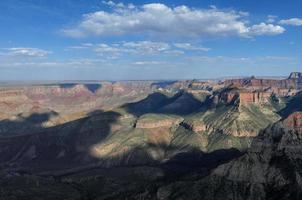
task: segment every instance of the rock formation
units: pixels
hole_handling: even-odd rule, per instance
[[[289,77],[288,79],[302,79],[302,73],[300,72],[292,72]]]
[[[177,198],[189,197],[189,199],[202,198],[205,199],[235,199],[239,200],[248,199],[298,199],[302,196],[301,173],[301,160],[302,150],[301,152],[302,136],[301,125],[302,116],[302,112],[295,112],[285,119],[265,129],[259,136],[255,138],[251,147],[247,153],[241,157],[218,167],[207,177],[197,181],[176,184],[172,184],[169,188],[173,188],[170,192],[169,198],[179,197]],[[190,198],[191,192],[194,192],[194,197]]]
[[[240,103],[243,104],[254,103],[258,104],[263,103],[267,103],[272,95],[272,93],[270,92],[252,91],[240,91],[239,93]]]

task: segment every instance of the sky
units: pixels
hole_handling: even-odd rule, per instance
[[[30,80],[136,80],[207,79],[234,76],[286,76],[293,71],[302,71],[302,0],[193,0],[144,1],[73,0],[0,0],[0,81],[15,80],[19,81]]]

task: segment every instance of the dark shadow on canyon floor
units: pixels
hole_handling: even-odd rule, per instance
[[[188,115],[196,112],[201,108],[204,103],[197,99],[191,94],[183,91],[181,91],[170,97],[162,93],[158,92],[153,93],[149,95],[144,99],[140,101],[126,104],[122,107],[132,114],[136,116],[140,116],[144,114],[151,113],[169,114],[180,115]]]

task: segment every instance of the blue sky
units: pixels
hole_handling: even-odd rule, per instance
[[[182,0],[166,1],[121,1],[83,0],[0,0],[0,80],[127,80],[150,79],[172,79],[213,78],[229,76],[285,76],[292,71],[302,71],[302,2],[298,0],[252,0],[198,0],[186,1]]]

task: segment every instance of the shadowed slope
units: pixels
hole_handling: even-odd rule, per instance
[[[288,117],[291,113],[298,111],[302,111],[302,92],[301,92],[296,95],[292,97],[288,97],[288,101],[286,102],[286,106],[281,110],[277,113],[284,119]]]
[[[11,136],[24,134],[28,134],[36,132],[47,128],[43,125],[48,122],[53,118],[58,117],[58,113],[57,113],[53,111],[49,111],[47,112],[33,113],[27,116],[24,114],[19,114],[12,120],[7,119],[0,121],[0,136]]]
[[[289,117],[274,124],[268,127],[264,130],[254,139],[251,147],[246,154],[226,164],[218,166],[211,174],[205,178],[193,181],[177,182],[162,188],[163,191],[169,191],[169,198],[202,199],[216,200],[223,199],[237,199],[239,200],[248,199],[252,200],[257,199],[270,199],[275,200],[284,199],[300,199],[302,194],[301,178],[302,174],[301,168],[302,164],[301,149],[302,139],[301,135],[302,125],[302,112],[294,112],[289,115]]]
[[[111,126],[117,119],[120,115],[114,112],[108,112],[96,111],[90,114],[90,116],[54,127],[42,129],[37,132],[29,132],[21,136],[11,137],[0,139],[1,147],[1,163],[16,168],[22,168],[24,167],[31,171],[34,170],[69,168],[69,167],[78,166],[96,161],[91,154],[90,147],[106,138],[111,132]],[[18,122],[14,125],[17,126]]]
[[[147,113],[159,113],[166,114],[183,115],[187,115],[198,111],[203,104],[203,102],[202,102],[193,96],[193,95],[183,91],[181,91],[170,97],[162,93],[157,92],[149,95],[148,97],[138,102],[127,104],[122,107],[128,112],[137,116],[140,116]]]

